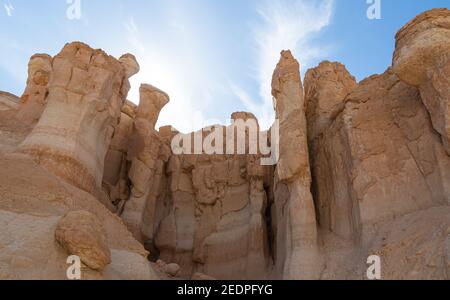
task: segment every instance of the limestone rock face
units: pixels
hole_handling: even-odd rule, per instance
[[[173,261],[181,266],[180,275],[189,278],[196,272],[223,279],[247,279],[258,278],[263,279],[269,276],[269,267],[271,259],[265,214],[268,203],[268,197],[265,188],[270,185],[268,169],[261,166],[257,155],[208,155],[204,153],[199,155],[178,155],[172,154],[165,169],[168,176],[166,197],[159,200],[156,204],[156,211],[163,210],[164,214],[159,213],[153,222],[155,245],[160,252],[160,257],[165,261]],[[253,115],[246,113],[235,113],[232,118],[254,119]],[[197,132],[187,136],[192,137],[204,134],[204,132]],[[227,128],[222,128],[225,133]]]
[[[131,185],[131,193],[130,197],[127,201],[122,217],[125,222],[134,234],[136,238],[144,242],[153,238],[153,228],[144,228],[145,221],[153,220],[155,212],[155,207],[160,189],[160,185],[164,175],[164,162],[168,161],[169,149],[164,148],[160,135],[155,129],[155,126],[160,112],[169,101],[169,95],[150,85],[143,84],[140,88],[140,103],[137,108],[128,150],[128,156],[130,160],[130,168],[128,174]]]
[[[140,69],[140,67],[134,55],[128,53],[123,55],[118,59],[121,63],[125,70],[125,75],[128,79],[129,78],[138,73]]]
[[[87,267],[82,269],[82,279],[110,279],[121,278],[157,279],[156,275],[151,271],[149,265],[143,265],[146,261],[147,254],[142,245],[137,242],[128,231],[121,220],[104,207],[98,200],[91,195],[62,181],[26,157],[1,153],[0,158],[0,222],[3,229],[0,233],[0,245],[2,250],[0,254],[0,278],[5,279],[49,279],[56,280],[67,279],[66,272],[69,267],[66,263],[69,253],[55,241],[55,234],[59,221],[71,211],[88,211],[98,219],[105,231],[107,246],[111,251],[111,264],[104,269],[104,274]],[[74,236],[79,235],[77,219],[73,224]],[[141,265],[141,268],[128,269],[132,265]],[[125,256],[127,263],[121,261]],[[142,271],[146,268],[146,274]]]
[[[31,133],[29,124],[17,119],[17,111],[27,105],[14,96],[6,93],[0,93],[0,223],[2,227],[0,234],[0,279],[67,279],[67,258],[71,252],[81,256],[84,263],[81,270],[82,279],[158,279],[147,259],[148,253],[141,244],[132,237],[120,218],[105,207],[104,199],[86,191],[90,185],[78,185],[87,173],[79,172],[82,164],[91,161],[82,156],[89,150],[91,157],[98,157],[94,150],[110,146],[100,136],[105,133],[104,129],[117,124],[117,119],[111,117],[116,108],[121,109],[128,85],[122,65],[99,50],[93,50],[80,42],[67,45],[53,61],[48,89],[49,93],[42,116]],[[73,161],[68,157],[56,165],[56,160],[62,152],[78,160],[75,168],[71,168]],[[33,84],[44,84],[46,76],[33,76]],[[82,74],[92,74],[84,81]],[[103,175],[102,167],[94,172]],[[42,71],[42,65],[37,64],[37,69]],[[30,84],[31,89],[40,89]],[[100,109],[102,103],[108,105]],[[30,74],[39,74],[39,70]],[[38,111],[42,106],[35,106]],[[79,149],[90,146],[83,151]]]
[[[37,54],[32,56],[28,65],[28,79],[26,88],[21,98],[22,102],[16,117],[23,123],[30,126],[34,126],[39,120],[46,105],[48,94],[48,86],[52,70],[52,59],[49,55],[43,54]]]
[[[195,280],[232,279],[367,279],[367,258],[374,254],[381,258],[383,279],[450,279],[450,165],[448,112],[449,88],[449,10],[441,9],[423,13],[409,23],[398,33],[393,65],[382,74],[371,76],[359,82],[339,63],[324,62],[307,72],[303,86],[298,63],[289,51],[284,51],[273,75],[272,91],[277,119],[269,132],[261,131],[255,116],[247,112],[233,113],[231,126],[216,125],[188,134],[181,134],[169,125],[155,129],[161,111],[170,100],[166,93],[148,84],[141,85],[139,106],[126,100],[130,77],[140,70],[133,54],[126,54],[117,59],[81,43],[68,43],[56,57],[37,55],[30,60],[27,88],[22,99],[0,91],[0,275],[0,279],[67,279],[68,255],[79,255],[83,263],[81,270],[82,279],[191,279]],[[272,148],[274,165],[265,165],[268,154],[260,148],[263,141]]]
[[[318,247],[317,234],[317,225],[313,199],[310,191],[312,182],[310,170],[307,137],[307,127],[303,89],[300,77],[300,67],[298,63],[289,51],[283,51],[279,62],[273,76],[272,91],[275,101],[275,109],[280,125],[280,157],[275,171],[274,206],[277,221],[275,234],[276,246],[276,267],[284,279],[319,279],[322,264]]]
[[[450,156],[450,93],[448,88],[450,81],[450,10],[446,9],[436,9],[424,13],[412,20],[399,31],[396,37],[396,47],[393,60],[393,67],[394,71],[399,77],[403,81],[420,89],[423,102],[431,115],[434,128],[440,133],[447,152]]]
[[[6,92],[0,91],[0,111],[13,110],[17,110],[21,101],[17,96],[11,94]]]
[[[419,211],[385,224],[381,224],[373,241],[370,246],[369,255],[380,255],[382,264],[383,277],[395,280],[448,280],[449,262],[450,249],[449,251],[450,235],[449,230],[450,228],[449,207],[441,206]]]
[[[67,250],[70,255],[75,255],[79,256],[82,262],[92,269],[97,270],[101,270],[111,263],[111,252],[107,245],[106,238],[106,234],[101,224],[95,216],[89,212],[85,211],[73,211],[64,216],[58,223],[55,233],[55,237],[62,247]]]
[[[114,205],[122,207],[124,203],[130,197],[130,187],[128,175],[129,167],[130,163],[128,155],[128,150],[133,130],[134,120],[136,113],[137,106],[127,100],[122,109],[121,117],[108,151],[105,158],[105,165],[103,179],[103,186],[108,195],[110,200]],[[119,209],[120,213],[123,209]]]
[[[315,154],[313,161],[314,195],[320,218],[320,224],[343,238],[358,240],[365,225],[374,224],[433,206],[446,204],[449,196],[449,160],[437,136],[434,132],[427,112],[421,101],[419,92],[414,88],[400,81],[389,69],[385,74],[369,78],[359,84],[355,90],[347,96],[345,108],[323,136],[319,138],[310,151]]]
[[[20,147],[21,152],[32,156],[42,165],[55,174],[82,189],[94,194],[101,186],[105,156],[114,133],[129,86],[126,70],[121,63],[101,50],[94,50],[83,43],[72,43],[66,45],[63,49],[53,60],[53,69],[48,88],[47,105],[37,125]]]
[[[428,80],[428,70],[441,61],[443,56],[447,56],[450,47],[448,42],[450,38],[449,27],[450,10],[446,9],[434,9],[419,15],[404,26],[396,35],[396,46],[393,61],[394,72],[400,77],[400,79],[411,85],[418,86]]]
[[[308,129],[308,140],[312,141],[325,131],[331,124],[344,107],[344,99],[357,85],[355,78],[345,69],[345,66],[339,63],[326,62],[319,63],[318,67],[308,70],[305,76],[305,81],[304,85],[305,89],[306,108]]]

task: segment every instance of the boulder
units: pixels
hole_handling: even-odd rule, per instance
[[[105,232],[97,218],[92,214],[86,211],[73,211],[64,216],[58,223],[55,233],[55,237],[59,244],[71,255],[75,255],[79,256],[82,262],[92,269],[97,270],[102,270],[111,263],[111,252],[107,245],[106,236]]]

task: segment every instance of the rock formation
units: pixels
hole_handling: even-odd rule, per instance
[[[280,156],[275,173],[275,189],[274,193],[276,220],[276,261],[283,277],[287,279],[319,279],[322,265],[318,247],[317,224],[313,199],[311,193],[311,178],[307,138],[307,126],[302,84],[300,77],[300,66],[289,51],[282,51],[281,59],[273,75],[272,92],[275,102],[276,117],[280,124]]]
[[[32,56],[28,65],[28,79],[26,88],[21,98],[22,101],[16,118],[26,125],[33,126],[38,122],[44,110],[49,92],[48,87],[52,70],[52,59],[49,55],[43,54],[37,54]]]
[[[331,124],[344,107],[344,99],[357,85],[355,78],[346,70],[345,66],[339,63],[325,62],[320,63],[318,67],[308,70],[305,76],[305,91],[306,107],[308,131],[308,141],[313,141],[325,131]]]
[[[194,273],[203,273],[213,277],[226,279],[241,278],[266,278],[270,257],[265,215],[267,203],[267,195],[264,187],[270,184],[266,177],[267,170],[259,165],[258,155],[251,156],[243,155],[208,155],[204,152],[199,155],[171,155],[165,170],[168,177],[164,185],[166,190],[156,205],[156,211],[160,211],[159,215],[151,220],[154,224],[151,228],[155,228],[154,237],[155,245],[159,251],[163,260],[177,262],[182,268],[182,275],[188,278]],[[255,119],[253,115],[245,113],[235,113],[231,118],[245,121]],[[206,135],[204,130],[187,135],[191,138]],[[237,144],[229,140],[224,144],[224,148],[232,144],[237,148]],[[219,126],[214,129],[221,129],[223,133],[235,127],[226,128]],[[171,136],[175,134],[163,130],[161,134]]]
[[[53,60],[53,69],[48,86],[49,94],[43,108],[38,105],[34,106],[39,110],[43,109],[42,115],[31,133],[29,124],[23,124],[16,113],[27,104],[9,95],[1,94],[2,109],[0,115],[0,223],[3,229],[0,233],[0,279],[66,279],[68,255],[78,255],[83,263],[81,271],[82,279],[159,279],[147,259],[148,253],[140,243],[133,238],[119,217],[111,212],[102,202],[104,198],[95,198],[99,194],[96,181],[102,181],[105,155],[128,89],[126,65],[98,50],[93,50],[82,43],[70,43]]]
[[[0,110],[3,111],[12,110],[16,110],[18,109],[21,102],[20,100],[21,99],[16,96],[6,92],[1,92],[0,90]]]
[[[393,60],[393,66],[394,72],[398,75],[401,80],[408,84],[419,88],[423,102],[431,116],[434,128],[441,136],[448,154],[450,155],[450,93],[448,87],[450,83],[450,17],[447,9],[436,9],[420,15],[404,26],[398,33],[396,37],[396,47]]]
[[[155,128],[161,111],[170,100],[166,93],[148,84],[141,85],[139,106],[126,100],[130,78],[140,70],[134,55],[126,54],[117,59],[79,42],[68,44],[54,58],[42,54],[31,57],[27,85],[22,98],[0,92],[0,227],[0,279],[66,279],[68,255],[80,257],[82,279],[366,279],[367,259],[371,254],[381,257],[383,279],[450,279],[450,176],[449,73],[450,10],[438,9],[422,13],[399,31],[392,65],[383,74],[371,76],[358,83],[341,63],[325,62],[307,72],[302,85],[299,64],[290,51],[283,51],[273,76],[272,91],[277,119],[270,132],[262,132],[254,115],[246,112],[233,113],[231,126],[216,125],[188,134],[180,133],[170,126]],[[272,153],[254,149],[255,144],[271,146]],[[278,159],[273,166],[263,163],[269,156]]]
[[[59,221],[55,233],[55,238],[68,253],[72,255],[76,255],[80,257],[81,261],[93,270],[102,270],[111,263],[111,252],[107,245],[106,238],[106,234],[99,220],[91,213],[87,211],[71,211]]]
[[[116,127],[129,87],[127,73],[133,73],[126,70],[131,65],[119,61],[100,50],[94,50],[82,43],[74,43],[66,45],[62,51],[52,60],[52,73],[48,87],[47,105],[41,117],[32,132],[22,144],[19,150],[33,157],[43,166],[58,176],[66,180],[77,187],[95,195],[101,187],[104,168],[104,159]]]
[[[137,110],[133,125],[133,130],[128,151],[128,156],[130,160],[130,168],[128,175],[131,185],[131,194],[125,205],[125,209],[122,215],[123,219],[138,240],[145,241],[153,238],[153,230],[152,225],[144,222],[154,218],[160,183],[164,174],[164,162],[167,162],[170,149],[164,148],[159,134],[156,130],[155,127],[160,112],[169,101],[169,95],[152,86],[143,84],[140,88],[140,104]]]

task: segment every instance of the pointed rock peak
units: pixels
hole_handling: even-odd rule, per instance
[[[276,99],[282,88],[282,82],[293,81],[301,83],[300,72],[300,66],[299,62],[295,59],[290,50],[286,50],[281,52],[281,57],[279,63],[278,63],[273,75],[272,86],[272,94]]]

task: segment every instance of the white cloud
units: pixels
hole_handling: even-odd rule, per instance
[[[312,60],[326,57],[327,47],[323,45],[315,46],[311,41],[311,37],[318,33],[330,24],[333,12],[334,0],[317,1],[313,0],[264,0],[259,8],[260,22],[254,24],[255,48],[255,55],[257,59],[255,63],[256,79],[259,85],[259,99],[252,99],[242,88],[232,84],[231,87],[235,95],[241,99],[245,106],[256,114],[263,129],[271,126],[274,117],[273,108],[273,100],[271,94],[271,80],[274,69],[280,57],[280,51],[290,49],[301,64],[303,71],[310,66]]]
[[[6,12],[9,17],[13,16],[12,15],[13,9],[14,11],[14,6],[12,4],[8,3],[9,4],[4,4],[4,7]]]
[[[230,57],[220,51],[227,52],[227,45],[218,43],[220,34],[214,29],[219,23],[215,24],[216,20],[201,17],[210,14],[209,10],[196,15],[199,7],[177,7],[168,5],[153,26],[147,20],[129,19],[123,24],[127,34],[129,50],[138,58],[141,68],[140,72],[131,79],[132,88],[128,98],[137,103],[139,98],[138,88],[141,83],[149,83],[163,90],[169,94],[171,101],[161,113],[158,125],[171,125],[184,132],[189,132],[212,124],[227,123],[228,96],[241,101],[243,109],[254,113],[258,118],[262,127],[267,128],[272,125],[274,114],[271,94],[271,77],[282,49],[291,49],[303,66],[308,66],[312,59],[325,56],[324,48],[314,47],[310,40],[311,36],[320,31],[329,24],[333,9],[333,0],[324,0],[320,2],[313,0],[265,0],[259,3],[255,14],[258,18],[248,35],[254,42],[255,47],[244,51],[253,52],[248,56],[255,57],[253,75],[260,89],[249,93],[250,89],[238,81],[245,69],[230,75],[229,61]],[[205,115],[212,114],[222,120],[205,120]],[[242,62],[240,66],[248,65],[252,63]]]
[[[155,37],[152,41],[147,42],[145,36],[153,36],[151,29],[147,29],[144,36],[141,32],[133,17],[124,24],[128,37],[128,42],[140,65],[140,72],[131,78],[132,87],[128,98],[135,103],[139,103],[139,87],[141,83],[147,83],[155,86],[168,93],[172,101],[162,110],[157,126],[171,125],[183,132],[190,132],[205,127],[207,122],[202,112],[207,102],[211,97],[211,89],[214,84],[214,78],[208,77],[209,73],[207,61],[203,57],[201,51],[196,51],[202,46],[195,42],[190,40],[188,26],[179,22],[172,28],[179,31],[181,38],[177,38],[177,32],[171,32],[171,37],[167,40]],[[179,47],[182,43],[185,47]],[[188,39],[181,42],[181,39]]]

